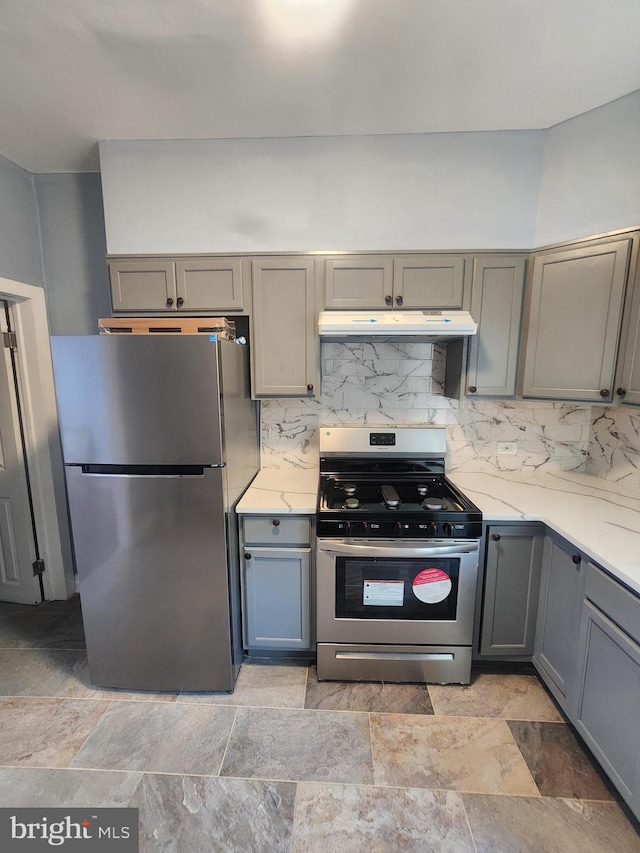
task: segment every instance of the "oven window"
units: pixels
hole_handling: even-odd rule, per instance
[[[336,579],[336,618],[415,620],[456,620],[459,566],[459,558],[414,558],[410,559],[337,557],[335,561]]]

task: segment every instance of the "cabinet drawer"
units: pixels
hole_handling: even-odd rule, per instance
[[[589,563],[587,568],[586,597],[590,600],[606,615],[635,641],[640,643],[640,599],[630,592],[619,583],[593,564]]]
[[[254,544],[285,545],[309,545],[311,540],[311,522],[308,517],[292,516],[286,517],[273,515],[262,517],[243,518],[244,546]]]

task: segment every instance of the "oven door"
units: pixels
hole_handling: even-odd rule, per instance
[[[319,540],[317,555],[317,637],[319,643],[351,643],[445,645],[472,645],[479,548],[477,540],[433,540],[427,541],[369,540]]]

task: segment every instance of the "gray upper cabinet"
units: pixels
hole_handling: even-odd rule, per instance
[[[211,257],[207,258],[146,258],[112,259],[108,261],[112,306],[114,312],[140,312],[231,313],[243,311],[242,262],[240,258]]]
[[[485,573],[480,644],[480,652],[483,656],[500,657],[529,656],[533,654],[544,538],[544,528],[539,524],[521,524],[517,525],[492,525],[488,528],[485,555]]]
[[[465,258],[453,255],[434,255],[423,254],[396,257],[394,261],[393,292],[394,307],[408,309],[458,309],[463,307]]]
[[[469,338],[469,349],[466,388],[466,394],[479,397],[513,397],[516,391],[517,363],[524,285],[525,257],[484,257],[474,259],[471,304],[471,313],[478,325],[478,334]]]
[[[545,541],[533,661],[541,676],[563,709],[567,710],[573,699],[573,691],[578,663],[578,638],[582,593],[585,583],[585,572],[581,553],[568,543],[553,535],[547,535]]]
[[[113,311],[137,311],[176,310],[176,285],[174,263],[165,259],[123,259],[125,260],[109,261],[108,266]]]
[[[377,255],[351,255],[325,259],[325,309],[372,309],[454,309],[463,307],[465,262],[465,256],[430,254],[423,254],[395,256]]]
[[[314,260],[305,257],[299,258],[266,258],[252,260],[253,309],[251,314],[252,330],[252,366],[253,376],[252,387],[254,397],[314,397],[318,384],[319,347],[315,293]]]
[[[616,402],[621,404],[640,405],[640,266],[637,260],[638,251],[636,250],[634,257],[636,272],[632,290],[628,295],[628,306],[625,310],[621,348],[618,379],[616,381]],[[636,238],[639,244],[640,239]]]
[[[349,310],[355,308],[378,309],[393,306],[393,262],[391,257],[383,256],[345,256],[335,259],[326,259],[325,264],[325,308]]]
[[[624,239],[559,251],[534,254],[531,273],[528,323],[523,375],[522,396],[534,398],[593,401],[610,401],[612,397],[620,323],[626,283],[631,239]]]
[[[242,272],[242,260],[238,258],[207,258],[176,261],[177,306],[187,311],[202,311],[214,309],[225,313],[243,311]]]

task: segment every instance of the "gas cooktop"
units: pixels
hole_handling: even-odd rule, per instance
[[[479,538],[482,534],[482,512],[447,479],[444,472],[444,449],[447,445],[444,430],[438,428],[379,430],[364,428],[335,428],[320,433],[320,480],[316,534],[321,537],[413,538]]]

